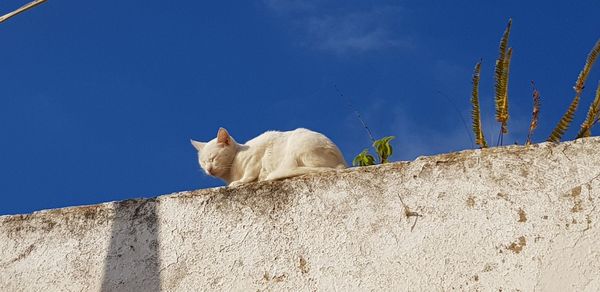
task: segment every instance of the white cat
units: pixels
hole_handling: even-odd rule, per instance
[[[244,144],[238,144],[229,134],[226,129],[220,128],[216,138],[206,143],[191,140],[192,145],[198,150],[198,159],[200,165],[208,175],[214,176],[223,180],[230,186],[236,186],[240,184],[258,181],[281,179],[329,169],[341,169],[346,167],[346,163],[341,152],[335,144],[322,134],[301,128],[291,131],[282,132],[276,131],[268,131],[249,141]]]

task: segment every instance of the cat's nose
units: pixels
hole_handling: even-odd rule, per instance
[[[210,175],[214,175],[213,171],[213,167],[207,167],[207,173]]]

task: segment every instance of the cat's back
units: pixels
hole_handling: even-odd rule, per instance
[[[245,143],[253,150],[254,155],[260,155],[264,173],[268,173],[280,168],[280,164],[289,167],[293,165],[305,167],[315,167],[342,168],[346,166],[343,156],[338,147],[328,138],[323,134],[303,128],[299,128],[291,131],[268,131]]]
[[[318,132],[303,128],[299,128],[288,132],[288,139],[292,140],[293,143],[303,146],[307,146],[312,145],[310,146],[331,147],[335,147],[335,144],[328,138],[324,135]]]
[[[278,140],[280,140],[286,136],[286,132],[278,131],[267,131],[250,140],[245,143],[247,145],[253,146],[257,146],[267,144],[271,144],[277,141]]]
[[[246,142],[246,145],[253,146],[266,147],[285,148],[292,147],[290,148],[306,147],[311,148],[315,147],[322,148],[320,147],[329,148],[337,148],[333,142],[323,134],[304,128],[296,128],[298,129],[287,131],[268,131]]]
[[[327,137],[320,133],[304,128],[296,128],[298,129],[287,131],[267,131],[260,135],[246,142],[247,145],[254,145],[267,143],[282,142],[286,142],[289,140],[294,140],[297,142],[304,140],[317,141],[315,140],[330,141]]]

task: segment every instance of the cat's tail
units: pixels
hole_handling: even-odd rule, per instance
[[[331,148],[326,149],[326,153],[327,151],[329,155],[329,165],[325,165],[327,166],[336,169],[343,169],[347,168],[347,165],[345,160],[340,150],[335,146]]]
[[[347,167],[344,159],[340,151],[335,147],[323,147],[314,151],[307,152],[300,155],[296,161],[298,166],[303,167],[320,167],[332,169],[343,169]]]

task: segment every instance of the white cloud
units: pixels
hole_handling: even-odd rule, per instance
[[[327,2],[288,0],[263,0],[267,7],[276,14],[289,23],[298,37],[297,43],[310,48],[329,52],[340,55],[365,52],[393,48],[409,48],[413,46],[411,39],[405,35],[401,36],[394,32],[394,26],[401,17],[402,9],[397,6],[372,6],[367,8],[343,9],[325,9],[323,3]]]
[[[302,12],[313,10],[315,6],[311,1],[301,0],[263,0],[264,3],[269,9],[278,14],[284,15],[286,14]]]

